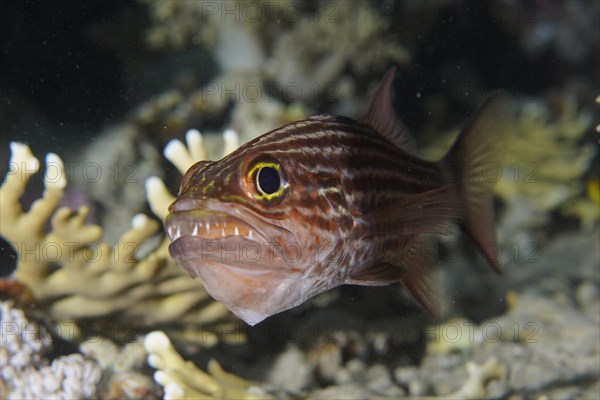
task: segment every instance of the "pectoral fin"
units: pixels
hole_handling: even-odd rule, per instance
[[[368,226],[366,235],[413,235],[423,233],[447,233],[454,224],[459,221],[462,216],[462,207],[457,195],[458,184],[449,184],[418,194],[406,196],[397,202],[391,203],[371,212],[364,216]]]

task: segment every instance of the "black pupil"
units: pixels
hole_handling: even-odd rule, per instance
[[[263,167],[258,171],[257,181],[259,189],[264,193],[269,195],[274,193],[278,191],[280,187],[281,182],[280,177],[278,172],[275,168],[269,167]]]

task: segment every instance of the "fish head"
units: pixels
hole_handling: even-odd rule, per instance
[[[344,214],[333,212],[344,206],[345,197],[341,193],[339,177],[328,175],[327,179],[314,172],[319,160],[300,152],[287,152],[285,143],[265,145],[270,140],[277,143],[278,133],[271,133],[243,146],[218,162],[202,161],[192,166],[184,176],[178,198],[170,207],[165,227],[172,242],[169,247],[171,256],[194,277],[200,277],[208,293],[249,324],[253,325],[274,314],[299,305],[314,295],[341,284],[343,279],[337,277],[334,269],[327,267],[343,248],[338,242],[348,234],[352,221]]]

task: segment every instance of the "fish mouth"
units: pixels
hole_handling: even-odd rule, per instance
[[[165,230],[172,243],[183,237],[194,237],[205,240],[217,240],[229,238],[243,238],[252,241],[258,241],[267,242],[269,238],[243,219],[234,216],[229,212],[203,207],[195,200],[177,200],[171,207],[171,211],[167,217],[165,223]]]
[[[232,271],[254,275],[282,268],[287,265],[287,269],[295,269],[287,263],[289,259],[275,240],[261,230],[257,229],[257,224],[275,231],[278,238],[284,237],[289,238],[287,230],[282,230],[250,212],[218,202],[184,199],[184,201],[178,200],[171,206],[171,211],[165,222],[165,230],[170,240],[169,251],[172,257],[193,276],[201,276],[204,268],[225,267]]]
[[[168,215],[165,223],[165,229],[169,238],[173,242],[185,236],[190,236],[208,240],[213,240],[224,239],[230,237],[239,237],[254,241],[258,240],[266,241],[266,238],[255,229],[249,226],[246,222],[227,214],[220,214],[203,210],[191,210],[172,213]]]

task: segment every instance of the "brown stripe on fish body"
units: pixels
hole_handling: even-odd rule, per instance
[[[310,149],[318,147],[325,147],[331,145],[339,145],[341,138],[360,137],[369,141],[382,141],[382,137],[365,126],[358,123],[340,123],[336,120],[324,122],[310,117],[308,118],[288,125],[273,131],[266,135],[249,143],[253,151],[270,150],[274,150],[280,146],[280,150],[299,148],[303,148]]]
[[[342,192],[335,187],[339,186],[339,180],[334,177],[329,177],[335,184],[331,185],[317,179],[311,174],[298,168],[294,173],[294,181],[290,193],[291,197],[287,203],[290,210],[290,215],[295,216],[299,220],[315,226],[320,229],[325,230],[330,232],[339,230],[342,226],[349,227],[352,223],[352,218],[345,208],[345,198]],[[337,218],[332,218],[332,213],[336,213]]]
[[[352,158],[345,162],[350,165],[342,177],[346,190],[353,195],[353,205],[363,213],[382,205],[398,200],[403,196],[420,193],[441,186],[443,183],[441,171],[437,165],[412,157],[408,158],[409,162],[405,161],[407,156],[394,148],[381,149],[381,154],[396,155],[395,160],[390,157],[364,158],[359,150]]]
[[[346,119],[326,116],[315,116],[289,125],[276,131],[261,143],[251,147],[254,152],[261,150],[275,156],[282,155],[288,167],[305,169],[323,187],[342,184],[347,193],[346,200],[351,200],[361,211],[398,199],[401,195],[419,193],[441,185],[441,172],[436,165],[410,156],[367,126]],[[314,199],[305,198],[300,200],[299,205],[306,207],[314,206]],[[336,204],[339,199],[330,199],[330,204]],[[329,157],[325,159],[314,155]],[[322,163],[332,161],[326,165]]]

